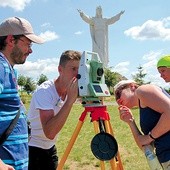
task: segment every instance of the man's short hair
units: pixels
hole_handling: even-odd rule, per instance
[[[71,60],[75,60],[79,61],[81,57],[81,53],[78,51],[70,50],[66,50],[68,51],[63,52],[60,58],[59,65],[63,66],[64,67],[67,63],[67,62]]]

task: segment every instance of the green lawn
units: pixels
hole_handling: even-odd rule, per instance
[[[123,122],[119,119],[119,115],[117,110],[117,106],[109,105],[107,108],[111,119],[110,121],[114,132],[114,136],[118,143],[119,148],[119,152],[121,156],[121,161],[123,162],[123,166],[125,170],[149,170],[145,157],[143,153],[137,146],[135,143],[129,128],[128,125]],[[92,140],[95,135],[93,123],[91,121],[90,115],[87,115],[86,120],[83,125],[77,138],[65,163],[64,169],[75,170],[89,170],[100,169],[100,161],[92,154],[90,146]],[[75,104],[72,110],[66,123],[61,132],[58,140],[56,144],[57,145],[59,158],[61,159],[66,148],[79,120],[79,118],[84,109],[80,104]],[[138,120],[138,110],[133,110],[133,111],[137,120]],[[111,168],[109,162],[105,162],[106,168],[107,170]]]
[[[119,151],[123,164],[124,170],[149,170],[145,157],[143,153],[137,146],[133,138],[129,128],[127,124],[123,122],[119,119],[119,114],[117,109],[117,105],[114,102],[114,97],[105,100],[110,103],[107,107],[108,112],[110,116],[110,122],[114,132],[114,136],[117,142],[119,147]],[[100,165],[100,161],[92,154],[90,146],[92,140],[95,135],[93,123],[92,124],[90,116],[88,112],[88,114],[85,121],[72,148],[70,153],[67,158],[64,166],[64,170],[97,170],[101,169]],[[66,123],[61,131],[59,135],[58,141],[56,143],[58,150],[59,161],[63,155],[77,125],[80,116],[84,110],[84,107],[80,104],[74,104]],[[135,118],[138,124],[138,109],[134,109],[133,111]],[[25,97],[27,110],[29,108],[30,96],[29,97]],[[110,164],[106,160],[105,164],[106,170],[110,170]]]

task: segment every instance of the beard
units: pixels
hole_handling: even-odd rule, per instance
[[[14,64],[24,64],[26,60],[26,56],[28,56],[28,54],[24,54],[21,50],[22,49],[18,48],[18,47],[16,44],[12,51],[10,57],[12,60]]]

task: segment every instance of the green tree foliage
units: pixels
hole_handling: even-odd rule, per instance
[[[27,82],[27,78],[22,75],[19,75],[18,78],[17,83],[18,81],[18,84],[21,88],[21,94],[23,90],[23,89]]]
[[[35,90],[36,86],[36,84],[31,77],[26,77],[27,81],[24,87],[24,90],[29,94]]]
[[[134,81],[135,81],[140,85],[144,84],[148,84],[151,82],[145,82],[144,78],[145,78],[147,74],[145,73],[144,72],[143,67],[139,65],[139,67],[137,67],[138,71],[135,75],[132,75]]]
[[[110,91],[110,88],[114,86],[116,83],[116,73],[111,72],[111,70],[109,69],[105,69],[105,73],[104,71],[105,75],[105,82],[109,89]]]
[[[111,69],[107,68],[104,70],[105,82],[109,89],[112,94],[113,92],[113,88],[115,84],[116,84],[121,80],[128,79],[124,77],[123,76],[116,72],[112,72]]]
[[[24,77],[26,76],[20,75],[18,77],[18,84],[21,88],[21,94],[23,90],[27,92],[29,94],[35,90],[36,86],[36,84],[39,85],[45,81],[48,80],[47,76],[43,74],[42,73],[39,77],[37,82],[34,82],[33,78],[29,77]]]
[[[39,85],[46,81],[47,80],[48,80],[47,76],[43,74],[42,73],[38,79],[37,84],[38,85]]]

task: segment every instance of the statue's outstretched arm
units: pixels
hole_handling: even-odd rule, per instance
[[[80,13],[81,18],[86,22],[90,24],[92,24],[92,20],[89,16],[85,14],[79,9],[76,10]]]
[[[107,18],[107,22],[108,26],[110,24],[112,24],[119,20],[121,15],[124,14],[125,10],[123,11],[122,11],[116,15],[108,19]]]

